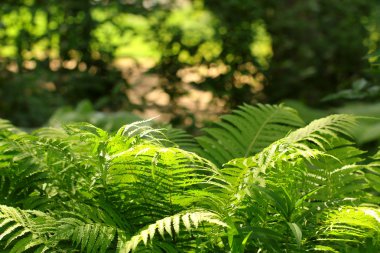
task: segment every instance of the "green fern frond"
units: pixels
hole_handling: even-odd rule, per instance
[[[114,239],[116,234],[116,228],[102,224],[97,223],[89,224],[82,223],[78,224],[71,222],[71,225],[68,225],[69,223],[62,225],[57,229],[57,233],[62,240],[62,235],[68,236],[70,237],[76,247],[80,246],[81,252],[96,252],[103,253],[107,250]],[[65,220],[61,220],[60,223],[65,223]]]
[[[380,250],[380,210],[379,208],[363,206],[356,207],[350,206],[345,206],[336,210],[328,212],[327,217],[323,222],[323,225],[319,231],[320,234],[319,239],[321,245],[329,246],[340,252],[344,249],[348,252],[350,247],[352,252],[356,248],[362,248],[362,250],[369,248],[378,249],[370,252],[375,252]]]
[[[179,234],[181,230],[181,223],[186,231],[190,231],[194,228],[196,229],[202,222],[206,222],[215,225],[223,227],[227,227],[227,224],[220,220],[220,217],[216,214],[211,212],[199,210],[197,211],[187,212],[178,214],[161,219],[150,225],[145,229],[141,230],[138,234],[134,236],[128,241],[123,244],[120,248],[120,252],[126,253],[130,252],[134,250],[138,247],[139,243],[143,242],[146,247],[149,241],[153,241],[154,237],[157,231],[163,239],[166,233],[172,237]]]
[[[372,157],[372,162],[365,168],[369,170],[368,171],[365,175],[367,181],[373,189],[377,194],[377,196],[380,192],[380,151],[379,151],[374,155]]]
[[[136,121],[132,123],[125,125],[119,129],[116,135],[117,135],[121,136],[126,135],[129,137],[130,137],[142,131],[147,130],[151,130],[150,123],[156,118],[153,118],[145,120],[137,121]]]
[[[201,192],[203,188],[212,186],[216,184],[220,185],[224,184],[218,176],[220,174],[213,164],[194,153],[185,151],[177,148],[168,148],[160,146],[144,144],[135,146],[129,149],[116,154],[110,157],[110,164],[108,172],[108,184],[111,188],[108,194],[117,201],[124,206],[126,213],[131,220],[131,223],[135,223],[134,216],[141,217],[140,222],[150,223],[155,220],[175,213],[191,204],[186,200],[198,197],[187,191],[191,189],[197,189]],[[122,199],[133,199],[133,201],[126,202]]]
[[[0,140],[0,176],[2,179],[0,182],[1,193],[0,198],[0,203],[3,204],[15,206],[21,206],[22,202],[28,199],[31,193],[40,189],[42,182],[47,182],[48,178],[45,166],[38,166],[38,158],[36,149],[34,147],[32,138],[25,134],[21,134],[19,135],[11,135],[4,139]]]
[[[49,243],[47,235],[55,231],[57,224],[56,220],[50,216],[38,211],[24,210],[8,206],[0,205],[0,245],[4,248],[11,248],[10,252],[17,253],[27,251],[32,248],[36,250],[36,252],[44,252],[48,247]]]
[[[43,252],[47,250],[57,250],[61,248],[61,243],[68,242],[72,242],[75,247],[79,247],[81,252],[106,252],[116,235],[116,228],[103,223],[86,223],[80,219],[64,216],[58,219],[39,211],[31,210],[23,210],[2,205],[0,208],[0,244],[4,249],[11,248],[10,252],[20,253],[32,249],[36,252]]]
[[[367,188],[360,171],[363,167],[355,164],[363,160],[359,157],[363,152],[352,147],[350,143],[337,135],[342,134],[347,134],[349,125],[354,123],[353,117],[345,115],[336,115],[313,122],[307,126],[291,133],[287,136],[273,143],[259,153],[251,157],[234,159],[224,165],[222,172],[230,186],[230,197],[225,207],[236,213],[241,208],[246,210],[255,205],[269,206],[267,213],[263,213],[262,220],[270,213],[276,217],[280,214],[289,223],[297,216],[302,217],[304,212],[301,207],[307,205],[311,212],[316,210],[307,203],[315,201],[316,203],[330,205],[342,197],[360,198],[363,189]],[[263,194],[260,190],[259,194],[255,189],[261,187],[267,187],[269,191],[267,200],[261,201]],[[278,199],[272,196],[279,196]],[[308,138],[309,134],[313,138]],[[266,188],[262,188],[265,193]]]
[[[43,192],[48,195],[51,192],[53,196],[57,194],[68,195],[76,194],[77,190],[87,183],[88,178],[92,173],[87,168],[91,166],[96,167],[98,158],[93,157],[91,153],[85,149],[77,152],[75,145],[78,143],[60,132],[55,136],[46,137],[30,135],[24,136],[17,140],[13,141],[17,152],[21,153],[25,158],[17,160],[17,163],[14,163],[16,170],[25,169],[15,174],[21,179],[25,178],[28,182],[23,183],[19,181],[20,186],[24,187],[33,182],[38,183],[37,185],[40,189],[44,188]],[[39,179],[34,176],[36,180],[32,181],[29,175],[40,175]],[[43,180],[46,186],[41,186]],[[35,134],[40,134],[40,131]]]
[[[151,119],[133,122],[122,127],[117,131],[116,136],[121,137],[119,136],[124,136],[128,138],[128,139],[132,139],[134,140],[134,144],[141,144],[144,140],[149,142],[150,143],[160,144],[164,143],[168,143],[168,142],[172,144],[170,140],[168,140],[168,139],[163,132],[163,129],[158,129],[151,127],[151,126],[150,122],[155,119],[151,117]]]
[[[333,158],[335,157],[325,152],[326,148],[330,148],[332,145],[332,141],[337,139],[338,134],[350,135],[350,131],[356,122],[356,116],[348,115],[340,114],[342,115],[331,115],[327,117],[313,121],[305,127],[296,130],[292,132],[287,136],[273,143],[257,155],[258,166],[262,168],[266,168],[274,165],[278,160],[289,161],[301,158],[308,160],[314,159],[321,156],[329,156]]]
[[[337,115],[332,115],[319,119],[313,121],[305,127],[297,130],[291,133],[285,138],[287,142],[291,143],[295,143],[299,142],[308,141],[315,144],[319,147],[323,149],[327,143],[329,146],[329,139],[332,138],[337,137],[338,134],[342,134],[346,136],[350,136],[352,135],[351,131],[356,124],[356,117],[352,115],[342,114],[335,114]]]
[[[9,129],[14,128],[14,127],[10,121],[0,118],[0,130],[7,129]]]
[[[309,161],[318,157],[327,156],[334,158],[334,155],[331,155],[325,152],[325,149],[332,146],[332,141],[337,139],[338,134],[350,135],[350,130],[355,123],[355,117],[350,115],[332,115],[325,118],[315,120],[305,127],[295,130],[287,136],[273,143],[252,158],[256,162],[258,167],[265,172],[266,168],[275,166],[277,161],[284,161],[289,162],[302,158]]]
[[[21,130],[17,129],[10,121],[3,119],[0,118],[0,139],[11,135],[17,133],[21,133]]]
[[[364,179],[363,168],[364,166],[360,164],[363,160],[361,156],[364,152],[351,145],[352,143],[341,138],[337,139],[333,139],[329,142],[331,146],[324,151],[330,156],[321,157],[312,161],[312,163],[307,163],[307,170],[303,187],[310,190],[314,189],[319,186],[323,186],[323,188],[319,189],[313,198],[315,202],[324,203],[333,202],[343,198],[349,198],[358,200],[362,198],[368,186]],[[324,207],[320,203],[320,209]]]
[[[60,128],[47,127],[43,127],[43,128],[36,129],[36,130],[32,132],[32,135],[47,139],[52,139],[50,140],[57,139],[64,140],[68,138],[68,135],[64,129]]]
[[[284,139],[281,139],[254,156],[246,158],[239,158],[231,160],[223,166],[222,173],[230,186],[230,194],[233,198],[228,202],[235,206],[238,206],[240,201],[250,194],[250,188],[255,185],[266,187],[267,181],[270,182],[271,177],[279,179],[274,185],[279,184],[277,185],[289,184],[291,180],[296,179],[299,173],[306,173],[305,164],[302,168],[299,163],[304,159],[308,161],[319,157],[330,156],[324,152],[311,148],[298,147],[297,145],[284,145],[280,142]],[[282,180],[290,180],[286,182],[279,182]]]
[[[93,138],[93,136],[98,137],[107,137],[108,133],[105,131],[91,124],[83,122],[79,122],[81,123],[71,123],[63,126],[63,129],[70,135],[74,135],[78,134],[82,136],[86,136],[88,138]]]
[[[203,155],[220,166],[230,160],[235,158],[252,156],[260,151],[276,140],[280,139],[296,128],[305,125],[294,109],[280,105],[276,106],[260,104],[256,106],[245,105],[240,107],[231,114],[227,115],[221,117],[221,122],[216,123],[210,128],[203,129],[206,135],[196,138],[199,143],[204,149]]]
[[[380,152],[374,156],[370,165],[364,165],[363,153],[346,139],[356,118],[349,115],[333,115],[313,122],[297,130],[303,123],[294,110],[283,106],[258,105],[254,106],[246,105],[226,116],[220,122],[205,130],[206,134],[198,139],[201,146],[200,151],[192,137],[181,130],[152,128],[149,121],[141,121],[124,126],[114,135],[90,124],[84,123],[69,124],[61,129],[43,128],[31,133],[16,132],[8,122],[0,121],[0,205],[0,248],[6,252],[126,252],[175,252],[179,251],[220,252],[256,252],[260,251],[279,252],[285,248],[289,252],[302,252],[306,250],[347,251],[346,246],[362,253],[366,245],[379,252],[379,210],[377,206],[353,207],[367,201],[376,202],[380,172]]]

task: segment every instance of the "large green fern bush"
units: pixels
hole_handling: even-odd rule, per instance
[[[153,129],[143,121],[126,125],[113,134],[86,123],[68,124],[61,129],[42,128],[32,133],[21,132],[3,119],[0,123],[0,247],[6,252],[257,252],[380,252],[379,155],[369,157],[354,145],[350,132],[357,119],[349,115],[334,115],[314,121],[306,126],[295,110],[282,106],[261,105],[253,106],[245,105],[203,131],[203,135],[195,139],[181,130],[169,128]]]

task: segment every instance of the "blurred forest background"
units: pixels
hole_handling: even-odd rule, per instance
[[[161,120],[191,131],[243,103],[277,103],[286,101],[310,118],[333,112],[356,112],[380,116],[380,73],[379,69],[380,41],[380,0],[152,0],[0,0],[0,117],[10,119],[14,124],[27,128],[32,128],[62,120],[80,120],[94,122],[112,129],[111,121],[122,122],[161,115]],[[378,132],[380,137],[380,125],[376,125]]]

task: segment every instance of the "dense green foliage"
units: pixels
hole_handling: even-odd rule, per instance
[[[378,252],[380,248],[380,213],[379,202],[380,152],[371,157],[355,147],[350,133],[356,121],[354,116],[343,114],[332,115],[318,119],[305,126],[295,110],[281,105],[277,106],[265,105],[251,106],[245,105],[209,128],[204,129],[204,135],[196,139],[180,130],[170,128],[154,129],[145,120],[125,125],[113,134],[86,123],[73,123],[60,128],[42,128],[30,133],[22,132],[3,119],[0,124],[0,245],[5,252],[238,252]]]

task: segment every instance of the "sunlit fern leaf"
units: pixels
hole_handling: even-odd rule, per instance
[[[2,185],[5,193],[1,196],[6,199],[6,204],[19,206],[24,208],[33,206],[29,199],[33,198],[37,200],[42,204],[47,202],[37,196],[40,195],[50,196],[46,200],[52,200],[52,196],[62,197],[73,196],[77,194],[88,194],[91,186],[91,181],[101,161],[98,152],[97,147],[102,140],[101,138],[108,138],[105,133],[103,137],[99,137],[98,132],[102,133],[101,131],[87,124],[77,124],[77,126],[70,126],[70,130],[65,131],[48,128],[43,128],[30,134],[25,134],[11,135],[0,141],[0,166],[5,168],[0,173],[4,179]],[[8,192],[13,194],[7,197]],[[10,186],[7,186],[7,182],[10,182]]]
[[[49,243],[47,234],[54,233],[58,222],[53,218],[39,211],[23,210],[16,208],[3,205],[0,205],[0,244],[4,249],[6,248],[15,253],[27,251],[32,248],[37,252],[44,252],[48,247]]]
[[[372,158],[378,160],[380,160],[380,149],[375,155],[374,154]],[[379,148],[380,148],[380,147],[379,146]]]
[[[234,159],[225,164],[222,169],[222,173],[230,186],[229,195],[229,201],[226,202],[231,206],[238,207],[245,197],[250,194],[250,190],[254,185],[258,185],[262,187],[266,186],[268,182],[277,186],[290,184],[292,181],[297,180],[297,176],[304,173],[305,169],[300,168],[298,163],[303,159],[307,160],[326,155],[322,152],[315,149],[308,149],[308,152],[303,152],[303,150],[299,150],[295,147],[288,146],[286,150],[281,150],[282,146],[277,143],[272,144],[261,152],[251,157]],[[272,178],[278,181],[272,182]]]
[[[146,247],[149,241],[153,241],[157,231],[163,239],[167,233],[171,237],[179,234],[182,226],[179,225],[182,224],[184,228],[184,230],[189,231],[198,227],[200,223],[206,222],[215,225],[223,227],[227,226],[220,218],[217,214],[211,212],[199,210],[191,211],[185,213],[181,213],[158,220],[155,223],[151,224],[146,228],[142,230],[136,235],[133,236],[130,240],[126,242],[120,250],[120,252],[128,253],[136,249],[142,241]]]
[[[162,130],[164,129],[158,129],[151,127],[151,121],[155,119],[151,117],[151,119],[139,121],[134,122],[126,125],[120,128],[115,135],[116,137],[125,136],[129,139],[133,139],[133,144],[140,144],[142,139],[142,141],[148,141],[151,143],[160,144],[164,143],[173,144],[165,135]]]
[[[152,128],[150,127],[151,123],[155,118],[151,118],[146,120],[136,121],[132,123],[128,124],[125,125],[118,130],[116,135],[126,135],[130,137],[131,136],[135,135],[135,134],[140,132],[143,130],[151,130]]]
[[[265,186],[266,180],[270,180],[268,172],[269,168],[273,169],[273,179],[276,180],[276,174],[280,181],[273,182],[274,186],[282,180],[284,185],[287,185],[286,180],[292,178],[297,175],[296,171],[289,171],[284,174],[278,174],[282,165],[289,165],[295,169],[303,167],[304,174],[307,166],[305,162],[311,162],[324,158],[335,165],[329,170],[322,165],[322,180],[333,177],[334,171],[337,177],[342,178],[341,174],[346,175],[345,180],[352,180],[344,185],[345,189],[349,190],[357,179],[355,175],[351,177],[351,172],[358,169],[355,165],[351,167],[346,165],[360,161],[355,158],[363,152],[361,152],[349,147],[341,150],[334,150],[334,140],[337,140],[336,136],[340,134],[349,134],[349,127],[355,123],[355,117],[348,115],[334,115],[314,121],[307,126],[294,131],[287,136],[271,144],[266,148],[257,154],[251,157],[234,159],[226,163],[222,171],[231,186],[231,194],[232,198],[229,202],[235,206],[247,196],[250,192],[249,188],[254,184]],[[347,159],[346,164],[341,164],[338,158]],[[327,183],[315,183],[313,187],[318,187]],[[330,182],[329,189],[333,189],[336,185]],[[315,188],[305,189],[305,192],[313,191]],[[342,146],[349,146],[349,143],[342,144]],[[308,184],[299,186],[305,188]],[[326,149],[333,150],[327,153]],[[296,164],[302,161],[303,165]],[[360,178],[357,182],[362,182]],[[308,138],[309,135],[313,137]],[[345,170],[338,170],[342,168]]]
[[[260,167],[267,167],[273,165],[275,161],[280,159],[287,160],[299,157],[309,160],[321,155],[328,155],[323,151],[327,148],[331,147],[333,140],[336,140],[339,134],[346,136],[350,136],[350,131],[356,123],[356,116],[341,114],[339,115],[331,115],[327,117],[313,121],[308,125],[292,132],[287,136],[273,143],[257,155],[257,160]]]
[[[3,119],[0,118],[0,139],[10,135],[13,134],[18,133],[20,133],[23,132],[14,126],[12,124],[10,121]]]
[[[30,134],[10,132],[2,135],[0,121],[0,203],[8,206],[0,206],[0,245],[7,251],[21,252],[25,250],[29,252],[112,252],[135,248],[135,252],[192,252],[225,252],[229,250],[227,236],[221,237],[225,224],[214,224],[222,220],[234,225],[237,229],[226,229],[235,237],[248,238],[246,252],[256,252],[260,249],[272,252],[275,247],[270,241],[276,240],[278,246],[289,246],[289,253],[296,247],[288,224],[297,224],[302,232],[302,242],[313,242],[321,233],[315,235],[315,228],[323,222],[317,208],[320,204],[322,211],[341,206],[349,201],[362,201],[362,194],[369,194],[368,183],[375,182],[379,153],[369,167],[362,165],[361,152],[342,138],[349,134],[349,129],[354,123],[354,118],[348,115],[335,115],[312,122],[309,126],[290,132],[302,124],[294,110],[281,106],[260,106],[244,106],[209,129],[207,136],[201,139],[210,147],[215,144],[217,148],[209,150],[210,154],[205,154],[219,164],[225,163],[223,170],[218,170],[212,162],[195,153],[180,149],[193,144],[192,139],[181,131],[150,128],[149,122],[138,122],[125,126],[115,136],[86,123],[69,125],[62,130],[41,129]],[[199,213],[209,213],[195,208],[203,208],[218,213],[215,222],[204,220]],[[363,180],[362,167],[372,170],[367,178],[367,182]],[[254,191],[255,184],[266,188],[266,199],[262,191]],[[19,216],[3,216],[7,207]],[[224,250],[202,250],[207,246],[220,246]],[[216,234],[220,237],[215,245],[209,236]],[[15,206],[43,211],[23,211]],[[300,245],[301,238],[296,228],[295,237]],[[319,247],[334,248],[335,244],[328,243]],[[225,157],[241,156],[226,163]],[[244,140],[250,149],[245,150],[240,139]],[[13,128],[4,122],[4,129]],[[325,233],[321,239],[327,239]]]
[[[80,226],[74,227],[72,231],[72,239],[76,246],[80,246],[81,252],[106,252],[107,248],[109,247],[115,236],[116,228],[108,226],[104,224],[99,224],[93,223],[95,224],[80,224]],[[58,227],[58,233],[62,232]]]
[[[117,230],[117,241],[116,252],[120,253],[124,253],[122,251],[122,249],[125,249],[126,243],[127,243],[129,238],[131,238],[124,230],[118,229]]]
[[[39,189],[42,182],[48,181],[48,177],[46,171],[46,166],[39,166],[36,148],[34,149],[33,138],[29,138],[29,136],[25,134],[21,134],[19,135],[11,135],[1,140],[0,141],[0,175],[2,178],[0,187],[2,191],[1,198],[1,203],[4,204],[16,206],[21,206],[22,202],[29,198],[31,193]]]
[[[122,205],[125,213],[132,223],[142,224],[151,222],[179,211],[183,208],[187,207],[190,203],[186,201],[182,201],[182,196],[185,200],[189,197],[195,198],[197,196],[187,192],[187,190],[194,187],[201,191],[204,187],[213,185],[218,182],[216,177],[219,173],[215,167],[208,161],[191,152],[189,152],[176,148],[169,148],[153,145],[145,144],[143,145],[138,145],[114,155],[110,159],[110,166],[108,172],[109,195],[113,200]]]
[[[75,192],[77,187],[84,183],[84,179],[91,176],[93,172],[89,168],[97,166],[99,158],[94,156],[93,153],[85,148],[78,150],[82,145],[87,144],[87,147],[96,146],[90,141],[86,142],[82,141],[79,145],[74,139],[74,141],[69,138],[61,138],[41,137],[37,136],[37,142],[36,149],[39,153],[39,157],[38,164],[49,168],[48,171],[54,186],[59,188],[68,192]]]
[[[46,127],[42,127],[44,128],[39,128],[32,132],[33,135],[48,139],[65,139],[69,136],[68,135],[64,129],[60,128]],[[69,141],[68,139],[67,141]]]
[[[98,137],[107,137],[108,135],[109,134],[105,131],[91,124],[83,122],[79,123],[72,123],[68,124],[63,127],[67,133],[71,135],[78,134],[83,135],[81,136],[86,136],[87,138],[91,138],[91,135]]]
[[[327,144],[328,146],[330,138],[336,137],[338,134],[342,134],[346,136],[351,136],[351,132],[353,128],[356,124],[356,117],[352,115],[342,114],[335,114],[337,115],[332,115],[319,119],[313,121],[305,127],[297,130],[291,133],[285,138],[287,142],[293,143],[305,141],[308,141],[315,144],[321,148],[322,148]]]
[[[356,124],[356,117],[351,115],[343,115],[333,115],[320,119],[314,121],[305,127],[295,130],[287,136],[273,143],[257,155],[256,158],[258,166],[264,169],[275,164],[276,161],[281,160],[288,161],[300,158],[310,160],[320,156],[332,156],[324,152],[326,148],[328,148],[332,145],[332,141],[337,139],[339,134],[350,135],[350,129]]]
[[[340,138],[331,141],[330,146],[325,155],[317,157],[309,161],[299,160],[295,163],[290,160],[284,163],[277,163],[263,174],[261,176],[265,182],[265,187],[260,191],[261,195],[255,195],[244,202],[247,206],[254,205],[265,206],[266,202],[275,209],[266,209],[267,213],[271,213],[273,217],[282,217],[288,221],[294,219],[298,222],[307,220],[308,224],[301,228],[306,235],[312,233],[314,221],[310,216],[314,214],[322,212],[327,209],[350,203],[350,204],[361,201],[362,197],[366,194],[365,191],[368,187],[364,180],[362,170],[363,166],[356,164],[363,160],[360,156],[363,152],[351,146],[351,143]],[[283,228],[279,227],[280,223],[277,218],[272,222],[277,231],[287,231]],[[260,216],[259,212],[255,212],[255,217],[268,217],[267,214]],[[248,186],[244,189],[252,193],[253,186],[250,190]]]
[[[282,138],[292,130],[305,125],[294,109],[280,105],[259,105],[255,106],[245,105],[240,107],[231,114],[222,116],[220,122],[214,123],[212,127],[203,129],[206,135],[196,138],[199,143],[203,148],[203,155],[218,165],[221,165],[234,158],[251,156],[257,153],[270,144],[275,141]]]
[[[325,252],[340,253],[340,252],[331,247],[322,245],[315,245],[317,246],[313,246],[313,250],[317,252]]]
[[[306,236],[312,234],[314,224],[319,222],[310,217],[315,214],[345,204],[359,202],[366,193],[368,186],[364,180],[361,162],[363,152],[352,146],[352,143],[342,138],[331,138],[323,151],[317,150],[318,146],[311,144],[310,152],[317,152],[311,157],[306,155],[302,152],[296,156],[288,156],[286,152],[268,151],[274,161],[263,171],[262,167],[266,162],[258,162],[257,157],[233,160],[235,166],[229,163],[225,166],[223,173],[228,173],[233,180],[234,171],[239,174],[239,169],[245,172],[240,179],[241,184],[235,186],[237,190],[229,202],[243,209],[243,214],[248,215],[246,210],[255,209],[253,220],[265,220],[265,224],[274,224],[268,227],[286,234],[286,226],[281,227],[281,220],[291,221],[295,219],[299,222],[307,220],[308,224],[300,227]],[[260,191],[261,195],[255,194],[253,185],[261,185],[266,187]],[[260,213],[255,206],[265,206],[266,213]],[[298,153],[294,149],[291,154]]]
[[[358,199],[365,194],[365,190],[368,186],[365,181],[362,169],[363,169],[363,165],[359,164],[364,160],[361,156],[364,152],[351,145],[352,143],[342,138],[334,138],[330,140],[330,147],[327,147],[325,151],[327,155],[313,160],[312,163],[307,163],[307,171],[303,187],[309,191],[321,186],[322,186],[312,198],[316,202],[320,202],[320,211],[323,207],[322,204],[332,203],[338,199],[347,198]]]
[[[45,182],[44,190],[40,189],[41,192],[57,194],[68,195],[74,194],[79,189],[86,183],[85,179],[91,176],[89,171],[84,168],[94,165],[98,159],[93,157],[85,150],[77,151],[74,147],[78,142],[59,132],[52,132],[47,136],[38,136],[43,132],[43,128],[34,135],[27,135],[17,139],[11,140],[16,148],[16,150],[26,157],[22,159],[17,159],[17,163],[14,162],[15,172],[20,171],[16,174],[19,179],[19,185],[20,189],[24,188],[30,183],[39,181],[41,187]],[[35,176],[40,175],[39,179]],[[21,181],[25,178],[26,182]],[[33,175],[33,178],[27,174]],[[40,177],[45,175],[45,178]]]
[[[14,127],[10,121],[0,118],[0,130],[6,129],[10,129],[14,128]]]
[[[324,224],[319,228],[318,244],[330,247],[339,252],[352,252],[359,249],[357,252],[380,252],[380,209],[375,207],[359,206],[360,207],[345,206],[336,210],[330,211],[326,214],[326,218],[322,220]]]

